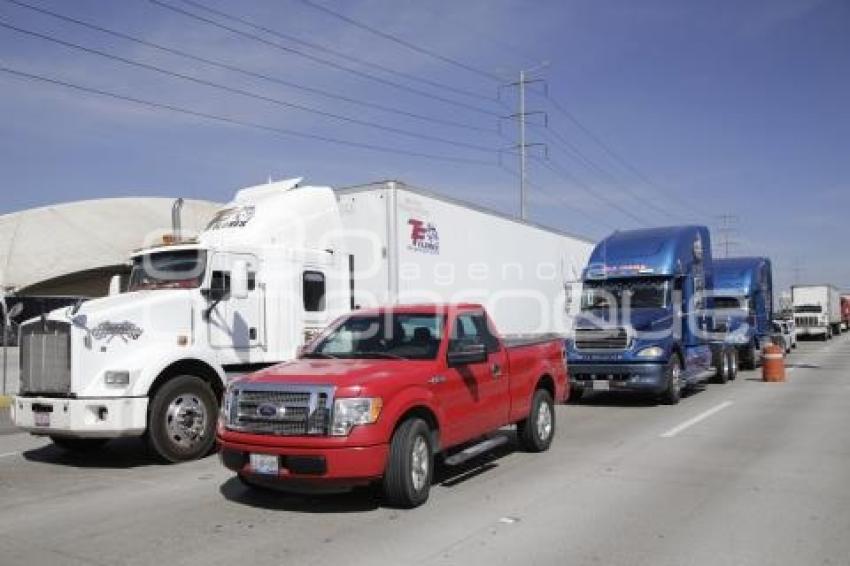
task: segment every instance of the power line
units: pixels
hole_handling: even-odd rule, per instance
[[[563,179],[578,186],[594,198],[601,201],[605,204],[618,211],[638,224],[645,227],[646,222],[627,209],[621,206],[607,197],[602,193],[595,191],[590,187],[579,180],[558,166],[553,162],[549,160],[538,160],[539,163]]]
[[[316,88],[303,85],[292,81],[244,69],[227,63],[221,62],[149,41],[52,11],[16,0],[4,0],[7,2],[54,18],[90,29],[157,50],[251,77],[278,84],[291,88],[341,101],[432,123],[487,133],[496,133],[493,129],[485,128],[469,124],[424,115],[372,102],[366,101]]]
[[[737,223],[739,219],[736,215],[726,214],[717,215],[718,220],[721,224],[717,231],[720,237],[719,248],[725,251],[723,257],[727,258],[730,257],[730,248],[737,246],[738,242],[731,237],[737,232],[734,227]]]
[[[692,204],[683,199],[673,191],[669,191],[659,186],[633,165],[581,122],[575,115],[570,112],[553,98],[547,97],[550,103],[555,109],[569,120],[600,147],[605,153],[622,167],[629,171],[643,182],[659,191],[672,200],[676,201],[687,210],[692,210]]]
[[[432,142],[443,143],[457,147],[489,153],[494,153],[494,148],[454,140],[407,130],[322,110],[240,89],[177,72],[168,70],[154,65],[119,56],[95,49],[15,26],[0,20],[1,27],[77,50],[159,73],[230,93],[251,98],[333,119]]]
[[[430,99],[435,100],[481,114],[498,117],[498,113],[462,102],[444,97],[349,67],[306,53],[242,30],[229,26],[187,10],[166,3],[160,0],[148,0],[150,3],[187,17],[228,31],[235,34],[252,39],[290,54],[295,55],[332,68],[352,74],[361,78],[376,82]],[[216,11],[221,17],[236,21],[267,33],[275,33],[255,24],[242,20],[235,16]]]
[[[408,41],[368,25],[310,0],[299,0],[304,4],[354,26],[367,31],[389,41],[396,43],[416,52],[439,60],[480,76],[499,82],[501,82],[505,79],[496,74],[473,66],[412,43]],[[191,2],[191,0],[182,0],[186,2]]]
[[[327,143],[386,153],[423,158],[438,161],[491,166],[496,166],[495,162],[400,149],[395,147],[385,146],[308,133],[285,128],[281,128],[195,110],[163,103],[141,99],[44,76],[25,72],[7,67],[0,64],[0,72],[26,79],[50,84],[88,93],[123,101],[150,108],[182,114],[204,119],[278,134],[290,137],[310,139]]]

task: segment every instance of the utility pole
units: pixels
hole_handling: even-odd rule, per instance
[[[738,243],[731,237],[736,231],[733,226],[738,223],[738,216],[727,214],[718,215],[718,219],[721,224],[718,229],[721,239],[720,246],[724,251],[724,257],[728,258],[729,256],[730,248],[736,246]]]
[[[527,220],[528,215],[527,198],[528,180],[528,148],[535,146],[546,146],[541,143],[529,143],[527,133],[528,116],[538,114],[543,116],[544,126],[548,121],[546,113],[541,111],[529,111],[527,107],[526,88],[533,83],[543,83],[543,79],[528,79],[531,74],[546,67],[549,63],[543,63],[531,69],[519,71],[519,80],[502,86],[510,88],[518,88],[518,112],[502,118],[507,119],[517,120],[519,143],[510,148],[518,153],[519,161],[519,176],[520,184],[519,207],[520,219]]]

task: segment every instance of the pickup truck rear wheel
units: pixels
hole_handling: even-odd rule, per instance
[[[433,473],[433,451],[431,430],[424,420],[417,418],[412,418],[403,422],[394,433],[391,441],[386,470],[383,481],[383,494],[390,505],[405,508],[418,507],[428,499]]]
[[[209,384],[196,376],[182,375],[171,379],[158,389],[151,400],[148,418],[148,429],[146,435],[149,446],[159,457],[171,463],[198,459],[209,453],[213,447],[215,438],[214,434],[218,405],[216,398]]]
[[[517,432],[519,443],[522,449],[528,452],[544,452],[550,447],[555,431],[555,415],[553,399],[549,392],[544,389],[537,389],[533,395],[529,417],[517,424]]]
[[[73,452],[87,452],[96,450],[104,446],[110,440],[105,438],[82,438],[58,436],[50,436],[51,441],[57,446],[65,450]]]

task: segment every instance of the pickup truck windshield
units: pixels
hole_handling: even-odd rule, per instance
[[[158,289],[185,289],[199,287],[202,281],[206,265],[206,250],[175,250],[152,253],[134,258],[128,287],[128,291],[134,291]]]
[[[436,357],[443,333],[445,316],[437,314],[388,313],[369,315],[352,315],[335,328],[310,351],[303,355],[308,358],[329,358],[368,359],[373,358],[430,360]]]
[[[665,279],[656,279],[632,279],[584,282],[582,301],[582,310],[605,309],[614,308],[619,309],[628,308],[664,308],[670,304],[670,281]]]
[[[821,313],[823,308],[819,305],[801,305],[794,307],[794,313]]]

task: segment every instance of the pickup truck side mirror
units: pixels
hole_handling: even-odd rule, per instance
[[[462,344],[459,348],[450,350],[447,355],[447,361],[449,366],[457,366],[469,364],[486,362],[488,355],[486,346],[483,344]]]

